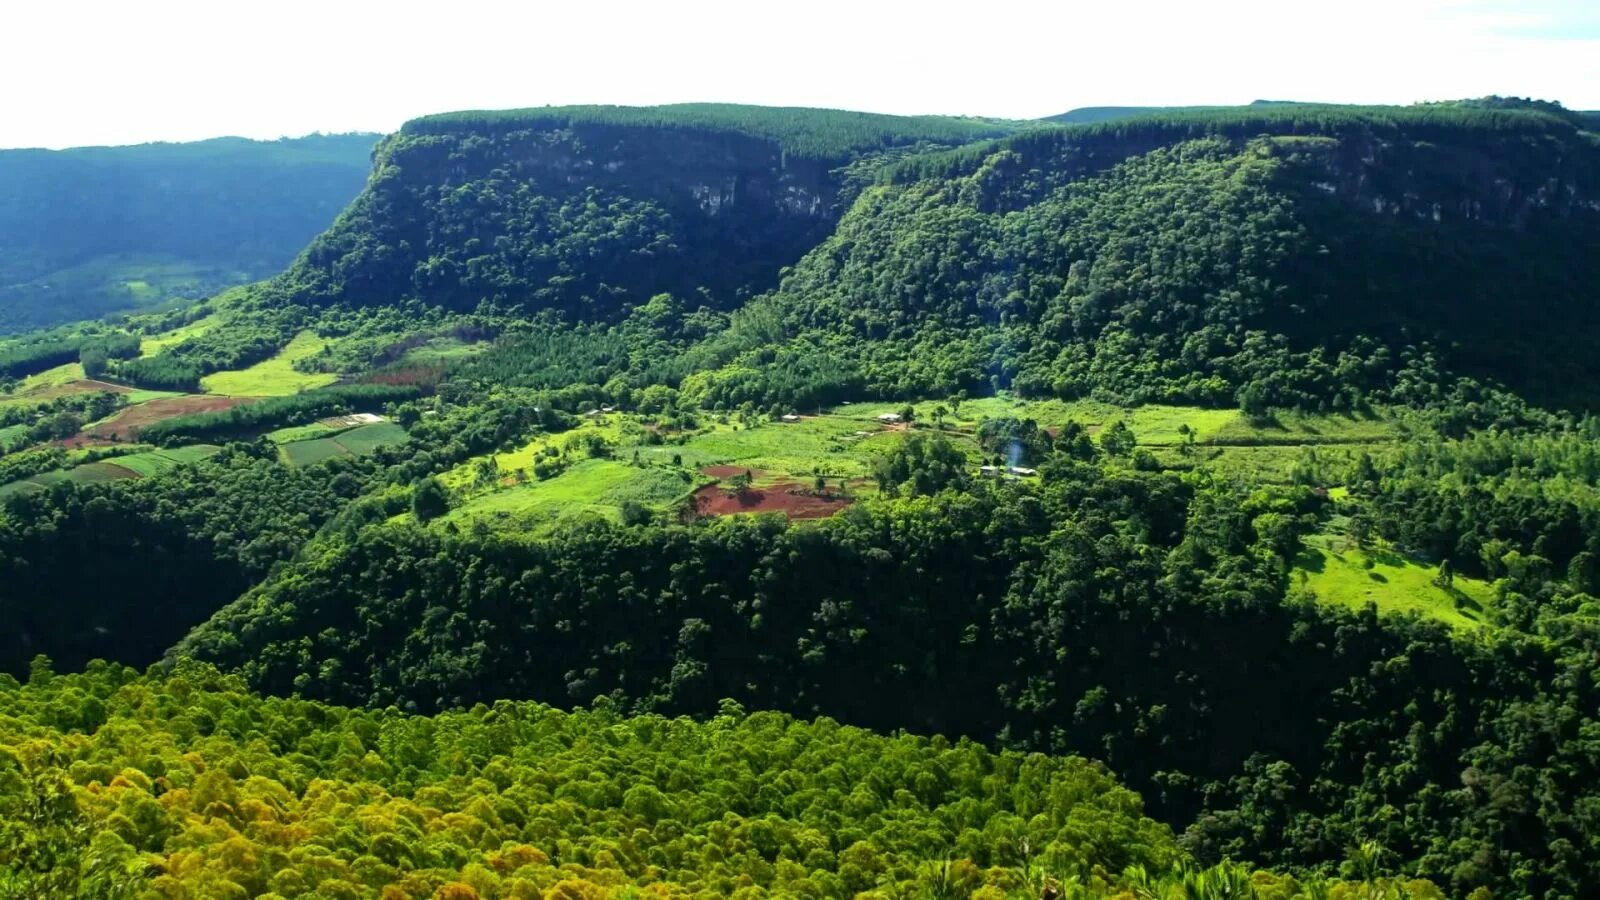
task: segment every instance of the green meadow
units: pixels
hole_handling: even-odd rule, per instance
[[[338,376],[331,373],[306,373],[294,369],[295,362],[320,354],[330,342],[306,330],[299,334],[286,346],[272,357],[243,370],[219,372],[206,376],[200,383],[206,393],[251,397],[283,396],[330,385],[338,380]]]
[[[1305,548],[1297,558],[1290,576],[1291,590],[1323,602],[1359,609],[1372,602],[1382,614],[1412,614],[1436,619],[1457,628],[1470,629],[1485,625],[1494,599],[1494,589],[1488,582],[1456,575],[1447,587],[1436,583],[1438,569],[1408,558],[1388,548],[1373,546],[1359,549],[1351,539],[1339,534],[1319,534],[1307,538]]]

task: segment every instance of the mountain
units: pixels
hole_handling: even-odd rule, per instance
[[[1600,261],[1600,145],[1588,119],[1551,103],[1495,97],[1402,108],[1291,104],[1160,112],[1082,126],[724,106],[552,108],[427,116],[380,142],[366,189],[280,275],[183,308],[0,342],[0,693],[0,827],[0,893],[121,895],[805,896],[1572,897],[1600,895],[1600,462],[1594,353]]]
[[[148,306],[174,297],[197,298],[278,272],[354,197],[366,180],[375,134],[349,134],[266,141],[225,138],[189,143],[46,150],[0,150],[0,330],[19,331]]]
[[[1069,125],[1093,125],[1135,117],[1162,114],[1214,111],[1240,108],[1223,106],[1098,106],[1076,108],[1058,115],[1043,117],[1040,121]],[[1293,101],[1276,101],[1259,100],[1252,102],[1251,107],[1287,105],[1298,105]]]
[[[894,395],[1012,388],[1026,395],[1091,396],[1112,401],[1232,404],[1244,395],[1265,406],[1343,407],[1366,395],[1398,396],[1407,369],[1432,382],[1441,370],[1499,382],[1552,402],[1592,403],[1600,370],[1577,336],[1600,324],[1592,286],[1600,281],[1600,144],[1566,117],[1538,110],[1440,106],[1371,109],[1296,105],[1152,116],[1101,125],[1039,131],[898,163],[856,202],[835,232],[788,273],[777,290],[738,313],[719,360],[759,347],[824,348],[842,391]]]
[[[689,104],[651,108],[569,107],[447,114],[411,121],[377,147],[372,181],[329,231],[317,238],[282,280],[292,303],[364,306],[410,300],[465,311],[485,301],[532,311],[551,310],[582,319],[612,320],[663,291],[727,310],[775,284],[779,269],[794,262],[832,230],[869,163],[920,149],[952,146],[1013,131],[1006,123],[941,117],[897,117],[835,111]]]

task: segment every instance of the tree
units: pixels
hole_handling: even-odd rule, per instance
[[[1451,561],[1448,557],[1439,562],[1438,570],[1433,582],[1436,586],[1448,590],[1453,588],[1454,573]]]
[[[449,510],[450,502],[448,492],[436,478],[430,476],[421,480],[414,488],[412,502],[412,512],[419,521],[426,523],[443,515]]]
[[[620,506],[621,519],[624,525],[635,526],[649,524],[654,518],[654,514],[647,506],[633,499],[625,499]]]
[[[912,423],[916,417],[916,410],[914,405],[908,404],[899,411],[899,415],[902,421],[908,424]]]
[[[1270,395],[1267,389],[1258,382],[1250,382],[1241,388],[1236,395],[1241,410],[1252,422],[1259,422],[1264,421],[1270,417]]]
[[[1100,436],[1099,442],[1102,450],[1109,455],[1122,456],[1131,452],[1136,444],[1136,439],[1131,429],[1121,420],[1117,420],[1104,430]]]

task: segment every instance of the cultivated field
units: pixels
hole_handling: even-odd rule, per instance
[[[136,442],[141,428],[164,420],[197,413],[224,410],[250,402],[250,398],[225,397],[198,395],[162,395],[157,399],[125,408],[108,418],[89,426],[77,435],[63,443],[67,446],[82,446],[113,441]]]
[[[210,457],[221,449],[212,445],[200,444],[180,448],[153,450],[116,456],[112,458],[55,470],[0,486],[0,497],[32,491],[42,490],[57,482],[93,483],[150,477]]]
[[[327,437],[281,442],[280,451],[285,461],[294,466],[308,466],[331,458],[365,455],[383,446],[400,443],[408,439],[408,434],[401,425],[388,422],[364,426],[337,433]]]

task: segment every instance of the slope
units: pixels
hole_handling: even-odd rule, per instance
[[[356,195],[365,179],[375,134],[323,135],[267,142],[222,138],[192,143],[44,150],[0,150],[0,330],[24,330],[144,306],[174,297],[193,298],[276,273]]]
[[[792,263],[830,232],[852,185],[865,176],[849,165],[929,146],[951,146],[1011,132],[1009,124],[943,117],[896,117],[837,111],[689,104],[663,107],[569,107],[446,114],[414,120],[379,144],[371,183],[328,232],[317,239],[278,285],[292,303],[361,306],[392,304],[407,299],[463,311],[485,302],[608,321],[661,291],[723,309],[773,285],[780,267]]]
[[[827,356],[839,388],[895,396],[1013,387],[1026,394],[1141,402],[1247,404],[1253,414],[1272,406],[1352,406],[1373,398],[1427,401],[1455,373],[1501,382],[1542,400],[1589,405],[1600,368],[1577,337],[1600,324],[1593,298],[1600,275],[1600,143],[1565,117],[1535,109],[1440,105],[1403,108],[1314,107],[1297,105],[1153,116],[1095,126],[1044,131],[904,161],[860,197],[830,238],[796,265],[777,290],[742,311],[701,364],[730,363],[737,379],[751,354],[789,358]]]

